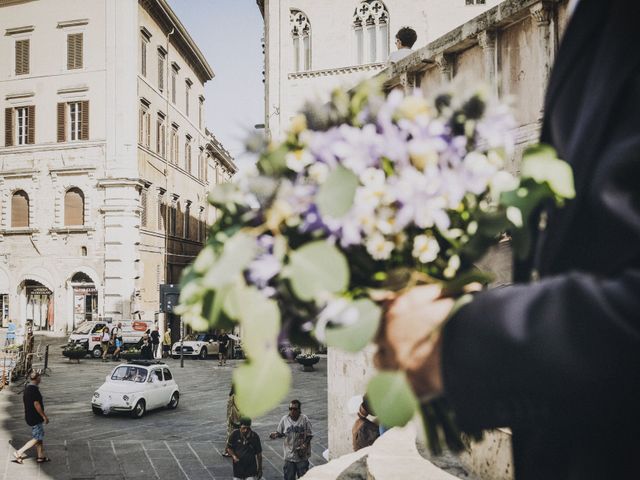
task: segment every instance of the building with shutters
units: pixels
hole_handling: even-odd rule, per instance
[[[265,67],[265,126],[268,135],[276,139],[281,137],[291,119],[307,99],[316,97],[326,99],[333,88],[340,86],[351,87],[360,81],[378,74],[386,68],[389,54],[395,47],[395,35],[401,27],[410,26],[417,32],[418,38],[414,51],[501,2],[501,0],[425,0],[421,1],[387,0],[256,0],[264,19]]]
[[[159,284],[178,282],[181,270],[199,252],[215,213],[206,201],[211,185],[227,181],[237,170],[230,155],[205,126],[204,84],[213,78],[213,71],[186,29],[164,0],[0,0],[0,257],[0,312],[3,323],[10,317],[20,325],[31,320],[35,328],[64,333],[83,320],[97,318],[158,320],[162,329],[165,322],[158,314]]]

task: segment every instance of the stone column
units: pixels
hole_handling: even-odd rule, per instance
[[[435,63],[441,74],[441,82],[444,84],[448,84],[452,80],[453,76],[453,63],[450,55],[442,53],[435,56]]]
[[[495,31],[485,30],[478,34],[478,42],[483,54],[483,64],[485,80],[491,87],[493,92],[497,94],[498,92],[497,69],[497,57],[496,53],[497,35]]]
[[[541,99],[542,103],[541,108],[541,119],[544,106],[544,100],[552,66],[554,61],[556,48],[555,17],[555,2],[544,0],[530,7],[530,13],[532,18],[538,29],[539,40],[538,47],[538,54],[540,61],[540,66],[542,71],[541,86]]]

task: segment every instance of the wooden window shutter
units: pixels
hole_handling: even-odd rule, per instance
[[[25,191],[17,191],[12,195],[11,206],[11,227],[16,228],[24,228],[29,227],[29,198]]]
[[[81,118],[82,122],[80,140],[89,140],[89,101],[80,101],[81,107]]]
[[[147,198],[148,197],[146,188],[141,189],[141,195],[140,199],[141,205],[141,226],[146,228],[147,226],[147,215],[148,211]]]
[[[30,53],[30,42],[29,38],[24,40],[19,40],[15,42],[15,55],[16,75],[29,74]]]
[[[165,90],[164,89],[164,58],[161,52],[158,55],[158,89],[161,91]]]
[[[66,103],[57,103],[57,142],[66,142]]]
[[[35,144],[35,127],[36,125],[35,106],[33,105],[27,107],[28,109],[27,144],[31,144],[31,145]]]
[[[14,112],[13,108],[5,108],[5,146],[9,147],[13,146],[14,130]]]
[[[83,67],[83,33],[77,33],[75,34],[71,34],[67,36],[67,69],[79,69]]]
[[[80,226],[84,225],[84,196],[81,190],[77,188],[71,188],[65,193],[64,202],[64,226]]]

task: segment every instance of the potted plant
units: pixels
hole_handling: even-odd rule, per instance
[[[303,371],[314,371],[313,365],[319,362],[319,356],[315,354],[300,354],[296,356],[296,361],[303,366]]]
[[[62,354],[70,360],[76,359],[79,364],[79,360],[87,355],[88,351],[83,344],[74,343],[70,343],[63,347]]]

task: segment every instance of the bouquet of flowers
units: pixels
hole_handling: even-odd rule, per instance
[[[285,140],[278,144],[253,145],[257,163],[236,182],[217,186],[208,199],[220,211],[205,248],[183,275],[179,312],[198,329],[213,325],[223,329],[239,323],[248,361],[233,372],[237,403],[244,415],[257,416],[276,406],[288,392],[291,372],[277,351],[280,341],[303,346],[318,342],[349,351],[360,351],[374,340],[382,317],[381,292],[398,292],[421,283],[441,282],[450,295],[457,295],[471,282],[487,283],[489,277],[473,265],[507,234],[517,255],[527,255],[530,217],[541,202],[561,202],[574,196],[571,170],[549,147],[538,146],[525,152],[518,179],[505,170],[505,162],[512,154],[514,121],[507,106],[487,98],[482,92],[440,95],[430,101],[418,94],[406,96],[397,90],[385,97],[377,84],[369,82],[351,91],[335,90],[329,103],[306,105],[301,114],[294,118]],[[406,424],[420,408],[402,372],[381,372],[370,383],[367,396],[382,424],[389,426]],[[431,448],[437,452],[443,439],[454,449],[461,446],[450,412],[437,403],[434,408],[422,409]]]

